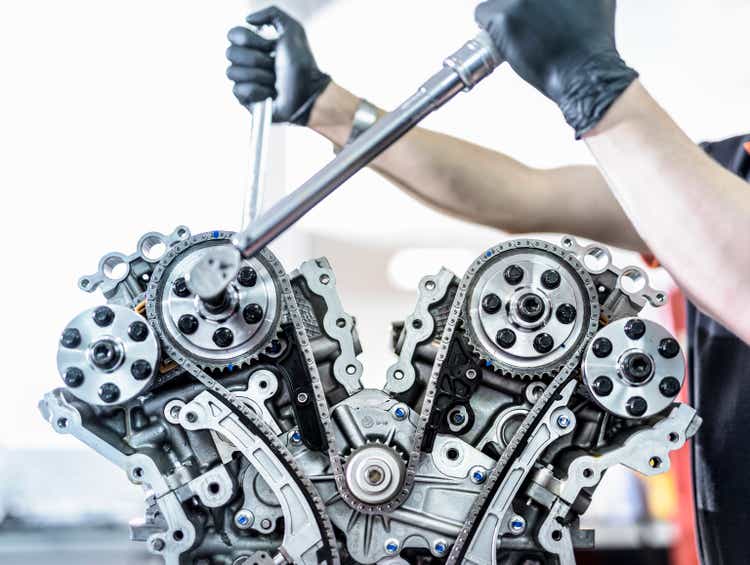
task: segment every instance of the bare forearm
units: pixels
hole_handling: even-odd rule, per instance
[[[596,169],[592,167],[571,167],[546,171],[530,168],[500,153],[446,135],[418,128],[408,134],[372,164],[375,169],[420,201],[459,218],[512,232],[567,232],[629,248],[643,250],[643,245]],[[353,116],[358,104],[358,98],[333,83],[320,97],[311,115],[310,127],[338,145],[345,143],[349,136]]]
[[[586,139],[612,189],[641,236],[686,291],[696,302],[750,343],[750,324],[735,313],[750,303],[750,253],[746,250],[750,237],[750,187],[743,180],[720,167],[693,143],[647,93],[637,81],[618,100],[599,125]]]

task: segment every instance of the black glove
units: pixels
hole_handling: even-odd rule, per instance
[[[520,76],[559,105],[567,121],[574,129],[578,138],[594,127],[624,90],[638,77],[638,73],[626,65],[620,57],[615,44],[614,31],[616,0],[488,0],[478,6],[474,15],[478,24],[488,32],[500,53]]]
[[[319,70],[308,43],[304,29],[295,19],[276,7],[270,7],[247,16],[247,22],[254,26],[273,25],[279,34],[279,39],[272,41],[266,40],[247,28],[235,27],[227,34],[231,45],[227,51],[227,57],[231,63],[226,74],[235,84],[233,92],[242,105],[248,107],[255,102],[273,98],[273,121],[306,125],[315,100],[331,81],[330,77]]]

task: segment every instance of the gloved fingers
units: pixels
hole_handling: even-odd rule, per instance
[[[276,79],[275,74],[268,70],[260,68],[250,67],[236,65],[232,65],[227,68],[226,74],[228,78],[234,82],[243,83],[252,83],[270,87],[274,87]]]
[[[233,27],[228,33],[228,38],[231,44],[240,47],[250,48],[269,53],[275,49],[276,44],[276,40],[269,40],[250,30],[244,27]]]
[[[265,100],[269,98],[275,99],[277,95],[275,88],[263,85],[252,83],[246,83],[244,82],[235,84],[233,88],[233,93],[242,105],[247,105]]]
[[[228,60],[235,65],[273,70],[274,68],[274,59],[269,54],[258,50],[232,45],[227,50],[226,55]]]
[[[271,6],[248,15],[246,20],[249,24],[257,26],[268,25],[273,25],[278,28],[283,28],[284,24],[293,18],[276,6]]]

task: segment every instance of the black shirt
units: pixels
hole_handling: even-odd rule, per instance
[[[750,347],[730,331],[691,304],[688,305],[687,327],[689,376],[691,400],[698,413],[703,419],[703,423],[692,443],[693,455],[693,469],[699,553],[703,565],[738,565],[750,563],[750,435]],[[720,164],[750,182],[750,154],[746,148],[750,140],[748,135],[714,143],[704,144],[702,148]],[[750,304],[737,304],[736,309],[727,315],[744,316],[750,315]],[[747,234],[736,234],[747,239]],[[750,272],[747,276],[750,285]]]

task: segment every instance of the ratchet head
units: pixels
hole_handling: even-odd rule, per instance
[[[214,248],[210,254],[206,254],[203,259],[196,263],[189,272],[186,278],[186,282],[190,290],[206,304],[220,304],[224,302],[225,291],[230,283],[236,276],[239,270],[241,259],[239,251],[233,245],[222,245]]]

